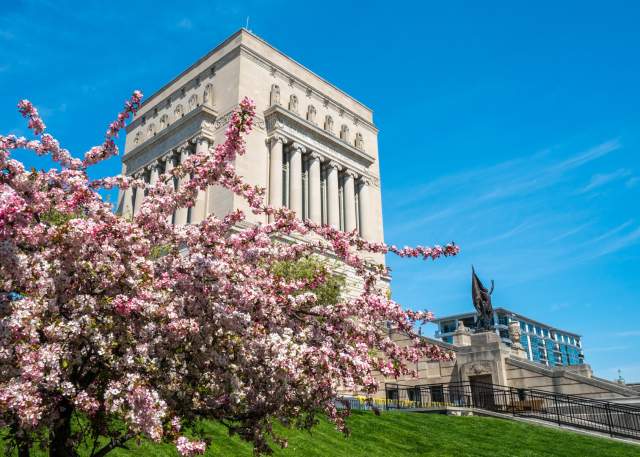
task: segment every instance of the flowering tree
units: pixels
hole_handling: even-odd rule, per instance
[[[414,334],[414,323],[432,318],[429,313],[405,311],[387,296],[380,282],[386,268],[366,262],[360,253],[394,253],[400,256],[431,258],[457,254],[457,245],[400,249],[296,218],[290,210],[264,204],[264,189],[245,183],[232,167],[236,156],[245,152],[244,136],[251,131],[255,106],[245,98],[231,117],[224,143],[189,158],[152,186],[123,175],[91,181],[87,168],[118,153],[114,139],[140,105],[142,94],[136,91],[108,129],[104,143],[89,150],[82,159],[74,158],[48,132],[36,109],[26,99],[17,104],[36,140],[0,135],[0,425],[10,431],[11,443],[21,456],[27,456],[32,445],[44,443],[52,456],[74,456],[79,445],[88,446],[91,456],[103,456],[136,436],[174,442],[182,456],[204,453],[207,437],[188,437],[185,426],[204,418],[218,421],[253,444],[257,452],[269,452],[268,440],[286,445],[272,430],[273,420],[311,429],[319,412],[326,415],[343,431],[348,410],[336,408],[339,387],[373,395],[378,385],[374,375],[399,376],[410,372],[408,364],[426,356],[435,359],[449,357]],[[193,205],[198,192],[213,184],[223,186],[248,200],[253,213],[270,215],[273,222],[240,229],[238,224],[246,217],[239,210],[222,217],[210,216],[198,224],[175,226],[168,222],[174,209]],[[318,263],[306,263],[304,275],[284,274],[283,262],[296,262],[313,254],[334,254],[361,278],[360,292],[353,299],[319,300],[317,293],[333,277]],[[114,187],[146,189],[147,197],[133,220],[115,214],[97,191]],[[27,170],[14,154],[28,152],[50,156],[59,166],[46,171]],[[398,347],[381,328],[385,321],[413,337],[413,346]],[[293,234],[310,235],[305,243],[282,242]],[[191,176],[186,185],[174,190],[174,177]]]

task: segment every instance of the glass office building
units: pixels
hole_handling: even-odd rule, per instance
[[[509,337],[508,326],[511,322],[518,322],[521,329],[521,343],[527,353],[528,359],[549,366],[557,366],[578,365],[584,363],[584,354],[582,348],[581,336],[575,333],[560,329],[537,321],[503,308],[495,308],[494,313],[494,323],[495,331],[507,345],[512,345]],[[445,342],[453,343],[453,334],[456,330],[458,321],[462,321],[467,328],[476,329],[476,313],[467,313],[439,318],[433,321],[438,327],[435,336]]]

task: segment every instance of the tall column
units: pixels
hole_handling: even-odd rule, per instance
[[[198,223],[202,221],[207,215],[207,191],[203,189],[199,189],[197,195],[195,205],[192,209],[192,223]],[[196,145],[196,155],[205,154],[208,150],[209,146],[209,142],[207,138],[203,137],[198,137]]]
[[[356,228],[356,218],[355,195],[354,179],[356,175],[351,170],[347,170],[345,174],[344,187],[345,225],[345,231],[350,232]]]
[[[135,190],[135,198],[133,210],[133,215],[136,216],[138,215],[141,207],[144,200],[144,188],[138,186]],[[134,179],[140,179],[144,180],[144,172],[139,172],[134,175]]]
[[[303,214],[302,213],[303,208],[302,201],[303,194],[302,189],[302,153],[304,153],[306,149],[301,145],[296,143],[292,143],[289,162],[290,172],[290,180],[289,191],[290,207],[296,214],[297,218],[302,218]]]
[[[133,213],[133,207],[132,203],[133,191],[131,187],[129,187],[120,192],[122,195],[119,206],[119,211],[120,215],[126,218],[132,217]]]
[[[145,190],[139,189],[135,192],[142,191],[140,194],[141,199],[140,204],[141,205],[143,200],[147,197],[150,187],[154,185],[157,181],[159,176],[158,163],[153,163],[145,167],[145,173],[142,175],[143,177],[148,176],[149,178],[147,181],[148,188]],[[138,205],[138,192],[136,195],[136,208],[135,212],[137,215],[140,208]]]
[[[335,162],[329,162],[327,170],[327,195],[328,217],[328,224],[339,230],[340,226],[339,187],[338,174],[340,165]]]
[[[150,187],[155,185],[157,183],[159,176],[159,163],[155,162],[148,167],[149,169],[149,183]]]
[[[316,153],[311,153],[309,167],[309,183],[308,187],[309,191],[309,219],[316,223],[321,224],[321,183],[320,160],[320,155]]]
[[[170,175],[171,170],[173,170],[175,163],[174,164],[175,157],[173,151],[172,151],[166,155],[161,159],[165,161],[165,175]],[[175,210],[172,213],[168,215],[167,220],[168,218],[168,223],[173,223]],[[169,184],[175,187],[174,180],[172,176]]]
[[[188,207],[180,207],[176,209],[175,221],[176,225],[183,225],[187,224],[188,214]],[[180,163],[184,163],[189,155],[189,151],[188,146],[185,146],[180,149]],[[178,190],[181,190],[189,181],[189,175],[184,175],[178,179]]]
[[[373,218],[371,212],[370,185],[370,181],[365,178],[361,179],[359,194],[360,227],[361,237],[367,240],[373,241]]]
[[[269,139],[270,152],[269,183],[269,203],[272,207],[277,208],[282,206],[283,200],[283,146],[285,139],[280,136],[276,136]]]

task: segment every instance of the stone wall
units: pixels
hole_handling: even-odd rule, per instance
[[[425,384],[448,384],[454,382],[469,382],[474,376],[491,377],[491,383],[518,388],[537,389],[556,393],[581,396],[589,398],[625,402],[635,402],[639,397],[639,392],[629,387],[593,376],[590,366],[586,364],[577,366],[561,367],[550,367],[527,360],[518,350],[514,350],[503,343],[495,333],[489,332],[474,334],[465,331],[464,334],[454,336],[455,345],[444,343],[438,340],[426,338],[430,342],[439,346],[444,350],[455,354],[455,360],[439,362],[420,360],[417,365],[417,377],[405,376],[397,380],[380,377],[381,387],[379,396],[384,397],[384,383],[396,383],[409,386]],[[400,345],[406,345],[411,342],[405,334],[391,333],[392,338]]]
[[[609,399],[622,398],[637,395],[633,390],[619,384],[592,376],[591,368],[587,365],[571,367],[556,367],[552,368],[526,360],[507,357],[506,362],[507,385],[514,387],[536,389],[557,393],[581,396],[596,399]]]

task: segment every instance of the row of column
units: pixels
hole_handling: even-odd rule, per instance
[[[161,173],[168,173],[175,167],[187,159],[192,154],[192,144],[195,144],[195,152],[199,154],[204,153],[209,147],[209,139],[201,137],[188,144],[181,146],[158,158],[133,174],[134,179],[142,179],[150,186],[155,185]],[[196,223],[202,221],[207,214],[208,191],[199,190],[194,206],[190,208],[184,207],[177,208],[173,214],[169,216],[169,221],[178,224]],[[135,216],[139,213],[146,195],[146,190],[139,188],[128,188],[121,194],[120,211],[124,216]],[[190,180],[188,175],[174,180],[174,188],[178,189],[183,186]]]
[[[364,176],[360,176],[352,170],[344,170],[343,193],[344,217],[344,229],[349,232],[357,228],[356,212],[359,208],[360,233],[363,238],[371,240],[373,236],[373,229],[371,220],[370,183]],[[284,146],[288,143],[286,138],[279,136],[269,138],[270,154],[269,201],[272,206],[282,206],[284,196],[283,181]],[[302,145],[294,142],[289,145],[289,205],[291,209],[301,216],[303,212],[303,154],[308,150]],[[309,152],[308,157],[309,162],[308,171],[308,218],[317,223],[322,223],[322,200],[321,167],[322,156],[315,152]],[[340,229],[340,194],[339,173],[344,168],[337,162],[326,160],[326,222],[336,228]],[[356,180],[359,181],[358,192],[358,208],[356,204]]]

